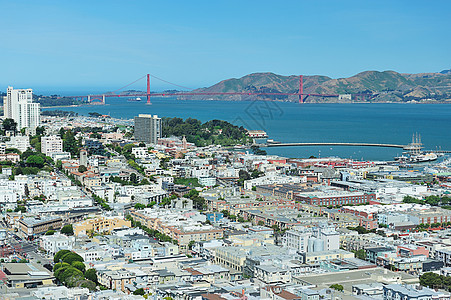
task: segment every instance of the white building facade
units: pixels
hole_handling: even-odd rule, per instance
[[[58,136],[55,135],[51,136],[41,137],[41,152],[45,154],[47,156],[51,156],[51,154],[56,153],[61,153],[63,150],[63,144],[62,139]]]
[[[5,118],[15,119],[14,120],[17,124],[17,129],[20,130],[26,128],[27,132],[33,135],[36,133],[36,127],[40,126],[40,103],[33,103],[32,96],[32,89],[15,89],[12,87],[7,87],[7,95],[4,102],[4,114]]]

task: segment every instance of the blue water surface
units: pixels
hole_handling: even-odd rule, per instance
[[[217,101],[183,100],[160,98],[152,98],[152,105],[146,105],[145,101],[137,102],[128,102],[123,98],[107,98],[107,105],[89,105],[77,107],[66,107],[57,109],[73,111],[83,115],[93,112],[108,114],[115,118],[131,119],[140,113],[153,114],[163,117],[195,118],[205,121],[216,119],[225,120],[252,130],[260,129],[266,131],[271,139],[283,142],[353,142],[407,144],[412,141],[412,134],[416,133],[420,134],[426,149],[434,150],[439,147],[443,149],[451,150],[451,105],[445,104],[304,104],[285,102],[247,101]],[[402,149],[367,147],[352,147],[334,146],[332,147],[304,147],[266,148],[267,152],[288,157],[331,156],[370,160],[391,160],[395,156],[401,154]]]

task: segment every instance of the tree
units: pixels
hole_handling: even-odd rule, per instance
[[[76,268],[75,268],[71,266],[66,268],[62,268],[57,271],[58,277],[55,275],[60,281],[65,283],[66,286],[70,287],[74,287],[77,282],[78,281],[83,279],[84,277],[82,272]]]
[[[55,232],[55,230],[49,230],[44,234],[47,235],[53,235]]]
[[[84,261],[82,257],[76,253],[72,252],[66,254],[61,258],[63,262],[65,262],[71,264],[75,261],[83,262]]]
[[[135,173],[131,173],[130,176],[130,182],[133,183],[133,184],[138,182],[137,175]]]
[[[32,167],[42,168],[44,165],[44,158],[38,155],[30,155],[26,160],[26,164]]]
[[[329,288],[335,289],[335,290],[339,291],[343,291],[343,286],[340,284],[332,284]]]
[[[14,211],[14,212],[18,212],[25,213],[26,211],[26,207],[24,206],[17,206]]]
[[[61,134],[63,141],[63,147],[64,151],[69,152],[70,152],[73,157],[77,157],[79,154],[80,149],[80,145],[79,141],[75,138],[75,135],[71,130],[63,131],[64,134]]]
[[[97,283],[98,278],[97,277],[96,270],[91,268],[91,269],[86,270],[85,275],[84,273],[85,278],[92,281]]]
[[[70,224],[63,226],[63,228],[61,229],[61,233],[63,234],[70,235],[74,235],[73,226],[72,224]]]
[[[243,180],[247,180],[251,179],[251,178],[248,172],[244,170],[240,170],[239,173],[239,179]]]
[[[102,137],[100,133],[95,132],[95,133],[90,134],[90,138],[99,139],[103,138]]]
[[[190,241],[188,244],[189,251],[190,249],[191,251],[193,247],[196,242],[194,241]]]
[[[411,203],[424,204],[424,201],[421,200],[410,196],[406,196],[403,198],[403,202],[406,203]]]
[[[9,131],[13,131],[14,133],[14,135],[17,131],[17,123],[13,120],[15,119],[8,118],[3,121],[3,126],[4,130]]]
[[[136,289],[133,293],[133,295],[139,295],[144,296],[145,294],[145,292],[143,288],[138,288],[140,289]]]
[[[29,157],[33,155],[37,155],[37,153],[32,150],[29,148],[21,154],[21,159],[24,161],[26,161],[28,158]]]
[[[61,262],[63,263],[56,263],[53,268],[53,272],[55,272],[59,269],[62,268],[66,268],[70,266],[70,264],[65,263]]]
[[[78,172],[83,173],[87,171],[87,167],[83,165],[80,165],[78,168]]]
[[[427,287],[433,288],[440,287],[443,285],[443,281],[440,275],[435,273],[429,272],[427,272],[420,276],[420,284]]]
[[[79,287],[86,288],[87,288],[91,291],[95,291],[96,289],[96,283],[92,282],[94,281],[88,280],[84,280],[79,284]]]
[[[40,126],[36,127],[36,135],[40,135],[41,136],[45,134],[45,127],[43,126]]]
[[[54,261],[55,263],[60,262],[60,258],[61,260],[63,256],[69,253],[71,253],[71,251],[69,250],[61,250],[57,252],[54,256]]]
[[[134,208],[138,210],[143,209],[146,207],[146,206],[140,203],[136,203],[134,206]]]
[[[86,269],[84,263],[83,263],[79,261],[73,261],[71,265],[84,273]]]
[[[366,253],[364,249],[361,249],[355,252],[355,257],[360,259],[365,260],[366,258]]]

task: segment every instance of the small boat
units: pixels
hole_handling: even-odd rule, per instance
[[[135,97],[137,98],[132,98],[128,99],[128,102],[138,102],[142,100],[140,97]]]
[[[431,153],[411,154],[410,156],[406,156],[403,154],[402,156],[394,157],[395,161],[401,162],[412,163],[420,163],[434,161],[438,158],[437,154],[430,152]]]

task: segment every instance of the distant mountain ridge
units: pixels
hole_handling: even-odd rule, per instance
[[[352,101],[393,102],[404,102],[414,100],[445,101],[451,99],[451,69],[436,73],[404,74],[393,71],[365,71],[350,77],[334,79],[326,76],[317,75],[311,76],[303,76],[303,89],[305,94],[352,94]],[[267,72],[268,73],[254,73],[238,78],[227,79],[209,87],[197,89],[193,92],[223,92],[228,93],[232,92],[285,93],[295,93],[299,91],[299,75],[285,76]],[[228,95],[224,96],[202,96],[190,97],[194,99],[199,99],[244,100],[255,99],[255,96]],[[337,97],[308,97],[307,102],[341,102],[351,101],[346,97],[342,97],[339,101]],[[268,96],[258,96],[259,100],[299,101],[297,96]]]

